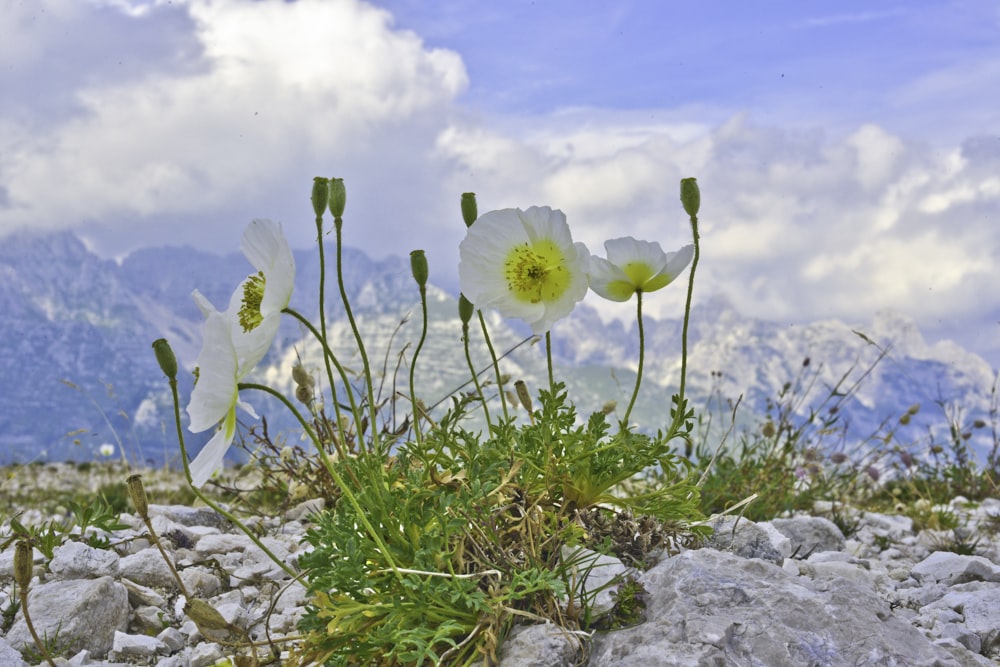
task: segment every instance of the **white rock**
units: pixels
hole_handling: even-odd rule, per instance
[[[121,632],[116,632],[110,657],[117,660],[130,660],[130,661],[147,659],[158,654],[164,654],[168,652],[166,645],[159,639],[145,635],[132,635]]]
[[[106,549],[98,549],[76,541],[68,541],[54,550],[52,559],[49,565],[50,571],[59,579],[69,579],[92,578],[107,576],[115,576],[118,572],[120,557],[113,551]]]

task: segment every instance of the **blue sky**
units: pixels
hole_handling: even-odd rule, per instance
[[[312,231],[308,192],[313,175],[344,176],[349,188],[346,241],[376,257],[427,249],[433,281],[451,290],[457,287],[458,195],[475,190],[482,209],[546,204],[565,210],[576,237],[600,255],[604,239],[630,234],[674,248],[688,241],[676,194],[680,177],[697,176],[703,192],[703,260],[698,298],[723,293],[745,314],[791,323],[833,317],[860,324],[887,307],[914,317],[931,339],[953,338],[1000,366],[1000,8],[989,2],[660,2],[409,0],[238,0],[0,0],[0,236],[19,230],[73,229],[99,254],[117,258],[142,245],[185,244],[218,252],[235,252],[242,229],[252,216],[281,220],[294,246],[308,248]],[[681,295],[664,293],[646,304],[656,315],[677,316]],[[627,314],[589,300],[609,316]]]

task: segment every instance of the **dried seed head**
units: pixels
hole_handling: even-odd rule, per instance
[[[33,550],[30,544],[25,540],[19,540],[16,544],[14,558],[14,569],[15,581],[21,589],[28,589],[33,572]]]
[[[526,384],[523,380],[517,380],[515,383],[515,389],[518,400],[527,412],[532,413],[533,411],[532,400]]]
[[[142,483],[141,474],[136,473],[129,476],[126,481],[128,493],[137,512],[144,520],[148,518],[148,500]]]

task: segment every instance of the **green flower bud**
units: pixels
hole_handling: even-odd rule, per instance
[[[15,581],[22,590],[29,587],[33,572],[33,549],[27,540],[20,540],[16,543],[14,557],[14,573]]]
[[[463,325],[468,325],[474,313],[475,309],[474,305],[462,294],[460,294],[458,310]]]
[[[415,250],[410,253],[411,266],[411,270],[414,278],[421,290],[425,289],[428,281],[429,273],[428,263],[425,254],[424,250]]]
[[[314,177],[314,181],[312,190],[311,199],[315,214],[317,219],[321,219],[328,203],[330,191],[329,179],[322,177]]]
[[[148,518],[148,501],[141,478],[141,474],[136,473],[129,476],[126,481],[127,490],[139,516],[144,520]]]
[[[154,340],[152,344],[157,361],[162,371],[168,379],[175,381],[178,369],[176,358],[169,344],[165,338]]]
[[[697,183],[696,178],[686,178],[681,180],[681,189],[680,196],[683,207],[689,216],[694,217],[698,214],[700,207],[700,192]]]
[[[342,217],[346,206],[346,189],[342,178],[331,178],[329,181],[329,210],[336,220]]]
[[[463,193],[461,199],[461,208],[463,219],[467,227],[471,227],[478,217],[478,211],[475,193]]]

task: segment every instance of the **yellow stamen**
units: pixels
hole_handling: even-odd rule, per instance
[[[545,240],[530,245],[526,243],[514,247],[509,253],[504,263],[504,274],[508,288],[518,300],[533,303],[556,300],[568,289],[571,277],[569,272],[564,266],[565,258],[557,245],[551,241]]]
[[[260,324],[263,320],[260,308],[264,293],[266,279],[262,271],[247,278],[244,287],[244,292],[241,307],[238,314],[240,324],[245,332],[250,332]]]

